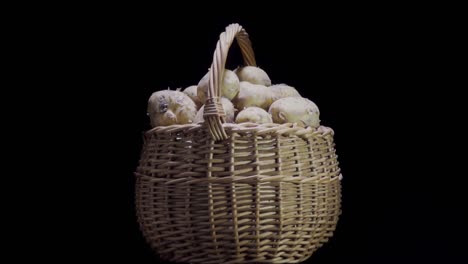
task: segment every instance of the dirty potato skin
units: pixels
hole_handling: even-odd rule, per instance
[[[301,96],[297,90],[293,87],[285,84],[276,84],[269,87],[271,91],[270,95],[271,93],[272,102],[274,102],[282,98],[291,97],[301,97]]]
[[[308,126],[315,128],[320,125],[319,110],[315,103],[305,98],[297,97],[289,97],[280,99],[273,103],[270,107],[269,112],[272,116],[273,122],[278,124],[289,123],[296,123],[301,126],[307,127]]]
[[[193,122],[197,111],[195,103],[185,94],[183,92],[170,90],[164,90],[153,93],[149,99],[147,112],[150,118],[151,125],[152,127],[161,126],[167,126],[175,124],[188,124]]]
[[[236,74],[229,70],[225,70],[223,82],[221,88],[221,96],[227,98],[231,100],[238,94],[239,90],[239,80]],[[203,105],[208,97],[209,75],[209,71],[200,81],[197,86],[197,95],[200,100]]]
[[[257,107],[249,107],[239,112],[235,120],[236,123],[241,123],[248,122],[260,124],[268,123],[272,123],[272,118],[271,116],[268,112],[261,108]]]
[[[272,102],[269,88],[263,85],[258,85],[247,82],[240,82],[240,89],[238,95],[232,100],[236,108],[241,111],[245,108],[253,106],[259,107],[268,110]]]
[[[253,84],[257,84],[266,86],[270,86],[271,85],[271,81],[269,77],[266,72],[258,67],[252,66],[247,66],[243,67],[240,67],[235,70],[235,72],[239,78],[239,81],[244,81],[249,82]]]
[[[188,87],[182,92],[184,93],[190,97],[195,104],[197,108],[197,110],[200,109],[200,108],[203,104],[199,98],[198,99],[197,92],[197,85],[193,85]]]

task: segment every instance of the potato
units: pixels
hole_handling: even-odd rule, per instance
[[[197,92],[197,85],[193,85],[188,87],[182,92],[184,93],[190,97],[194,102],[196,106],[197,110],[200,109],[200,108],[203,104],[199,98],[198,99]]]
[[[231,100],[238,94],[239,90],[239,80],[236,74],[229,70],[225,70],[223,82],[221,88],[221,97],[225,97]],[[209,71],[200,81],[198,84],[197,95],[203,105],[208,97],[209,75]]]
[[[295,88],[285,84],[276,84],[269,87],[270,91],[271,89],[272,102],[274,102],[278,100],[279,99],[289,97],[301,97],[301,96]]]
[[[257,107],[249,107],[239,112],[235,120],[236,123],[240,123],[249,122],[260,124],[267,123],[272,123],[272,118],[270,114],[268,112],[261,108]]]
[[[233,100],[235,107],[240,111],[248,107],[254,106],[262,108],[267,111],[272,102],[271,98],[270,91],[266,86],[260,85],[252,84],[248,82],[240,82],[240,89],[238,94]]]
[[[253,84],[257,84],[266,86],[270,86],[271,85],[271,81],[269,77],[264,70],[263,70],[258,67],[250,66],[247,66],[243,67],[237,68],[235,72],[239,78],[239,82],[245,81],[249,82]]]
[[[222,97],[224,98],[221,98],[221,102],[226,115],[225,119],[227,123],[234,123],[234,118],[235,110],[233,105],[231,101],[226,98]],[[204,110],[204,104],[199,110],[196,115],[194,119],[194,123],[197,123],[204,122],[204,116],[203,118]]]
[[[161,126],[167,126],[175,124],[188,124],[193,122],[196,112],[196,107],[194,102],[185,94],[183,92],[170,90],[164,90],[153,93],[149,99],[148,104],[148,113],[152,127]]]
[[[276,101],[270,106],[269,112],[272,116],[273,122],[281,124],[286,123],[297,123],[297,124],[305,127],[310,126],[315,128],[320,125],[319,114],[319,110],[315,103],[305,98],[299,97],[286,97],[288,98],[283,98]]]

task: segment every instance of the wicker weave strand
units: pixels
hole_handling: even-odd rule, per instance
[[[334,148],[332,129],[322,127],[316,129],[297,127],[292,124],[227,124],[223,125],[229,139],[221,142],[211,140],[207,129],[203,123],[155,128],[145,134],[145,145],[137,172],[136,199],[138,219],[144,235],[148,242],[162,258],[177,262],[200,263],[297,263],[305,260],[333,235],[340,212],[341,193],[340,182],[340,172]]]
[[[155,127],[145,133],[145,139],[140,161],[136,173],[136,206],[139,225],[149,245],[164,259],[177,262],[210,264],[227,263],[298,263],[307,259],[333,235],[341,210],[341,176],[333,139],[334,133],[332,129],[323,126],[316,129],[309,127],[305,128],[292,124],[262,124],[244,123],[240,124],[224,123],[224,113],[219,98],[220,83],[229,46],[236,37],[243,54],[245,65],[256,65],[247,33],[238,24],[232,24],[220,36],[210,73],[210,85],[208,103],[205,108],[205,123]]]
[[[232,24],[227,27],[225,32],[220,35],[220,39],[217,44],[215,52],[213,56],[213,62],[210,69],[209,79],[208,98],[205,106],[204,117],[212,138],[217,141],[226,139],[227,135],[222,126],[225,121],[224,119],[225,113],[219,101],[219,97],[221,96],[221,86],[224,74],[226,61],[229,49],[235,37],[242,52],[244,63],[247,65],[256,66],[255,56],[247,32],[238,24]]]

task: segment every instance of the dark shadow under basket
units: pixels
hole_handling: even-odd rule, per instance
[[[332,130],[324,127],[317,129],[297,127],[291,124],[258,124],[223,124],[228,139],[214,142],[204,124],[184,125],[175,125],[168,127],[157,127],[145,134],[145,142],[139,166],[137,170],[136,201],[138,219],[143,233],[148,242],[162,258],[178,262],[199,263],[295,263],[303,261],[331,237],[340,213],[340,171],[335,153]]]

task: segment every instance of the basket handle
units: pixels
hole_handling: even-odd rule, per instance
[[[225,121],[225,112],[221,103],[221,86],[223,79],[226,61],[229,49],[235,37],[241,50],[245,66],[256,66],[256,62],[254,54],[248,34],[243,27],[238,24],[232,24],[226,27],[226,31],[220,34],[220,38],[217,44],[213,57],[213,62],[210,69],[209,80],[208,97],[205,104],[204,113],[204,119],[212,138],[216,141],[220,140],[224,140],[228,137],[222,125]]]

